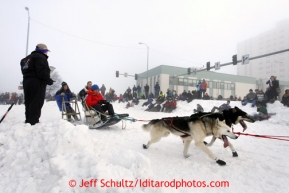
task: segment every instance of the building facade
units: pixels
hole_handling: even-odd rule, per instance
[[[240,60],[243,55],[249,54],[251,57],[258,56],[282,50],[289,49],[289,19],[286,19],[277,23],[275,28],[260,34],[255,37],[249,39],[242,42],[238,43],[237,52],[238,60]],[[241,76],[253,77],[257,79],[260,83],[263,90],[267,87],[265,83],[271,75],[277,76],[277,80],[282,81],[289,81],[289,51],[249,61],[249,64],[241,65],[243,64],[238,64],[237,69],[237,74]],[[284,87],[280,89],[284,91]]]
[[[191,91],[196,90],[197,81],[205,79],[208,85],[207,91],[208,95],[213,96],[213,98],[217,98],[220,94],[224,98],[228,98],[232,95],[233,96],[237,96],[242,98],[248,94],[250,89],[261,89],[262,83],[260,80],[253,77],[249,77],[237,75],[226,74],[209,71],[205,71],[199,72],[195,75],[187,75],[187,68],[163,65],[161,65],[148,71],[148,83],[150,90],[148,91],[154,93],[154,87],[157,81],[158,82],[163,92],[166,93],[167,89],[176,90],[177,94],[181,94],[184,90],[188,91],[189,90]],[[137,85],[140,85],[143,89],[147,82],[146,77],[146,72],[142,72],[144,73],[139,74],[139,78],[137,81]],[[289,82],[280,81],[280,85],[283,87],[283,91],[289,88]]]

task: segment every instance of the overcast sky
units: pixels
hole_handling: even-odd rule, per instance
[[[208,60],[212,64],[219,61],[222,63],[231,62],[232,56],[237,53],[237,43],[252,37],[275,27],[276,22],[289,17],[289,0],[171,0],[48,0],[1,0],[0,13],[1,36],[0,57],[1,61],[0,80],[0,92],[16,92],[22,77],[19,61],[26,55],[26,48],[28,21],[28,12],[24,9],[29,6],[30,18],[30,28],[28,53],[34,50],[38,43],[45,43],[51,51],[49,55],[49,64],[54,67],[61,76],[69,85],[72,91],[79,92],[89,79],[100,86],[104,83],[107,88],[111,87],[115,89],[117,94],[123,93],[128,86],[132,87],[135,83],[134,77],[115,77],[115,71],[118,70],[122,73],[134,74],[145,72],[147,67],[147,51],[146,46],[137,43],[142,42],[149,46],[149,70],[162,64],[183,67],[202,67]],[[220,72],[236,74],[236,66],[223,67]]]

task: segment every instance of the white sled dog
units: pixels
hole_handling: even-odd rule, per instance
[[[188,152],[189,146],[192,140],[195,140],[195,145],[208,155],[212,159],[216,161],[220,165],[225,165],[227,163],[217,158],[203,142],[204,138],[208,136],[213,136],[222,139],[224,142],[224,147],[230,146],[230,147],[234,152],[234,148],[230,142],[228,141],[227,136],[233,139],[237,139],[239,137],[232,133],[230,127],[225,124],[227,123],[220,121],[216,114],[209,114],[202,117],[174,117],[158,119],[151,120],[148,124],[145,124],[141,127],[146,131],[150,131],[151,139],[147,144],[143,144],[143,148],[146,149],[153,143],[157,142],[163,137],[165,137],[172,133],[183,138],[184,144],[183,154],[186,158],[189,157]]]

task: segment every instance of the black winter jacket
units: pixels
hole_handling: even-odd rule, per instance
[[[46,83],[51,82],[50,74],[50,70],[49,65],[47,60],[48,58],[48,56],[38,51],[33,51],[32,53],[25,58],[21,60],[20,64],[21,66],[21,70],[23,75],[23,79],[31,77],[35,77],[46,82]]]

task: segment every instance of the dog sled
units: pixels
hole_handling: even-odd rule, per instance
[[[131,121],[136,121],[128,116],[130,115],[128,114],[116,114],[113,116],[111,116],[107,114],[103,114],[95,109],[91,107],[88,107],[84,98],[81,98],[82,105],[85,118],[85,124],[88,125],[89,129],[99,129],[114,125],[122,121],[122,129],[125,129],[126,127],[126,122],[124,122],[128,120]],[[101,115],[102,115],[106,116],[107,120],[106,121],[102,121],[101,119]]]
[[[77,101],[77,97],[73,98],[72,97],[70,101],[66,101],[63,95],[62,98],[62,109],[61,111],[62,119],[66,120],[70,122],[75,122],[73,123],[81,122],[81,115]],[[71,104],[69,106],[72,108],[68,109],[67,108],[67,104]],[[71,118],[72,116],[74,119],[74,120]]]

